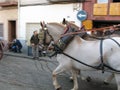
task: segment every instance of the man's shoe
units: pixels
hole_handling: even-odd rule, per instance
[[[39,58],[40,57],[36,57],[37,61]]]
[[[19,51],[19,53],[22,53],[22,51]]]
[[[32,59],[36,59],[34,56]]]

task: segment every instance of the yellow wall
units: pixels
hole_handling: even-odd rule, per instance
[[[85,29],[89,30],[93,28],[93,25],[92,20],[84,20],[82,23],[83,26],[84,24],[85,28]]]
[[[120,3],[110,3],[110,8],[109,15],[120,15]]]
[[[93,13],[93,15],[107,15],[107,12],[108,8],[107,10],[108,4],[94,4]]]

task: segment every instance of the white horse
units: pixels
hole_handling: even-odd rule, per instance
[[[89,65],[94,66],[98,66],[99,63],[101,63],[100,56],[100,52],[99,48],[100,46],[100,42],[99,40],[95,41],[88,41],[84,40],[81,38],[77,36],[74,37],[74,38],[64,51],[64,53],[66,53],[71,56],[83,62],[84,62]],[[56,90],[58,90],[60,88],[60,84],[59,86],[56,76],[58,76],[56,75],[64,71],[71,70],[72,70],[73,78],[74,82],[74,86],[72,90],[78,90],[77,73],[77,72],[79,69],[82,70],[87,70],[94,69],[79,63],[66,56],[62,54],[58,54],[57,57],[57,61],[59,62],[59,66],[53,71],[53,85],[54,85]],[[107,39],[103,41],[103,53],[104,63],[117,70],[120,70],[120,57],[119,52],[120,54],[120,48],[115,42],[110,39]],[[118,90],[120,90],[120,74],[114,73],[115,77],[117,82]],[[120,42],[120,38],[118,37],[114,37],[114,39],[118,42]]]
[[[100,55],[99,46],[100,42],[99,40],[95,41],[88,41],[84,40],[77,36],[75,36],[75,37],[67,47],[64,52],[73,57],[88,64],[93,66],[97,66],[101,61],[100,60]],[[55,89],[59,89],[60,87],[60,86],[57,81],[56,76],[58,74],[64,71],[69,70],[71,71],[72,69],[73,78],[74,82],[74,86],[72,90],[78,90],[77,75],[78,70],[82,70],[93,69],[91,68],[90,68],[79,63],[66,56],[62,54],[58,54],[57,57],[58,63],[59,61],[59,65],[53,72],[53,84],[55,87]],[[120,66],[119,68],[120,63],[119,58],[120,60],[119,52],[120,54],[120,47],[113,41],[109,39],[105,39],[107,40],[104,40],[103,47],[103,52],[104,50],[103,54],[104,62],[106,63],[113,68],[118,69],[116,70],[120,70]],[[119,84],[120,80],[119,78],[120,78],[119,74],[114,73],[114,75],[112,73],[111,76],[106,79],[107,80],[111,80],[113,77],[115,74],[116,79],[118,86],[118,90],[120,90],[120,88]],[[120,38],[118,37],[114,37],[114,39],[118,42],[120,42]],[[56,39],[53,34],[53,37],[56,41]],[[47,25],[48,27],[50,26],[48,25]],[[59,32],[59,29],[58,30]],[[90,52],[92,53],[89,53]]]

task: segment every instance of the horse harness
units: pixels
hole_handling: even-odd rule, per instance
[[[105,39],[106,38],[101,38],[100,41],[100,58],[101,62],[100,66],[103,74],[105,70],[104,68],[106,67],[111,70],[116,72],[120,72],[120,70],[117,70],[111,67],[104,63],[103,54],[103,42]],[[120,47],[120,44],[114,39],[112,38],[108,38],[114,42]]]
[[[3,51],[3,49],[4,45],[2,41],[0,39],[0,50]]]
[[[43,45],[48,45],[47,41],[46,43],[47,38],[47,34],[52,40],[52,38],[47,29],[48,28],[43,28],[42,32],[41,30],[40,33],[38,35],[39,40],[42,41]]]
[[[68,43],[69,45],[69,43],[73,38],[75,34],[73,35],[67,35],[67,37],[65,36],[59,40],[60,41],[56,44],[53,44],[55,52],[54,54],[49,57],[51,57],[58,54],[62,54],[72,59],[73,60],[78,62],[84,65],[94,69],[101,70],[102,70],[102,73],[104,73],[105,69],[105,67],[112,71],[119,73],[120,73],[120,70],[117,70],[111,67],[104,63],[103,52],[103,42],[106,38],[99,38],[90,36],[93,38],[100,40],[100,59],[101,63],[97,66],[92,66],[81,61],[71,56],[66,53],[63,52],[64,50],[67,46]],[[114,42],[120,47],[120,45],[117,41],[112,38],[107,38],[108,39],[112,40]]]

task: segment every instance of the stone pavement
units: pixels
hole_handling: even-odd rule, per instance
[[[38,60],[34,60],[29,56],[24,55],[22,54],[10,53],[6,53],[3,58],[0,62],[0,90],[54,90],[54,88],[52,84],[52,71],[56,68],[58,64],[55,57],[54,57],[51,59],[50,59],[46,57],[40,57],[40,59]],[[78,78],[79,86],[79,90],[117,90],[115,80],[111,80],[113,81],[108,85],[104,85],[103,82],[103,80],[110,74],[108,73],[102,74],[101,71],[82,71],[82,75],[86,76],[84,77],[90,76],[92,79],[91,83],[84,80],[80,80],[82,79]],[[69,79],[70,73],[68,72],[64,73],[63,73],[58,76],[58,80],[62,87],[62,90],[69,90],[72,88],[73,84]]]

